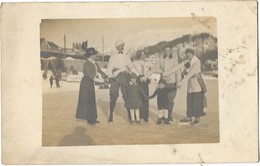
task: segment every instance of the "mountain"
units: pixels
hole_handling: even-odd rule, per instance
[[[140,52],[144,52],[148,58],[151,55],[162,55],[165,48],[169,47],[170,48],[175,48],[181,58],[182,56],[183,58],[186,47],[192,47],[196,49],[198,58],[200,59],[202,64],[202,68],[207,68],[207,62],[213,61],[217,61],[218,56],[217,45],[217,38],[212,35],[209,33],[199,33],[201,34],[190,35],[190,34],[181,36],[170,41],[162,41],[154,45],[151,45],[143,48],[136,51],[137,56]]]

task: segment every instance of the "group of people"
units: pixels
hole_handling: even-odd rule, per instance
[[[205,97],[207,92],[205,83],[201,76],[201,66],[200,61],[196,56],[196,51],[192,48],[186,48],[185,53],[187,59],[180,62],[177,52],[173,49],[169,48],[165,48],[164,55],[154,66],[145,61],[146,57],[144,53],[137,54],[138,60],[132,62],[129,56],[124,53],[124,49],[125,43],[119,39],[115,44],[118,53],[112,56],[111,57],[105,74],[94,61],[97,51],[93,48],[88,48],[85,55],[87,60],[84,65],[83,73],[84,75],[81,81],[79,95],[78,104],[75,118],[87,120],[89,125],[94,125],[99,122],[97,119],[97,115],[95,89],[94,85],[95,85],[96,74],[100,73],[104,79],[110,83],[109,95],[110,97],[109,110],[110,112],[108,121],[111,125],[114,120],[113,116],[120,89],[124,101],[129,121],[131,124],[135,122],[140,123],[142,118],[145,122],[149,122],[149,99],[157,96],[158,117],[157,124],[165,123],[170,125],[173,121],[172,116],[174,105],[174,101],[178,89],[187,81],[187,116],[179,122],[186,123],[195,124],[199,123],[200,117],[204,115],[203,109],[206,105]],[[160,73],[161,77],[157,87],[152,96],[149,96],[149,77],[154,73]]]

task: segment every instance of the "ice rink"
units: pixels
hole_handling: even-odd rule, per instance
[[[127,120],[127,114],[121,95],[118,99],[114,114],[114,123],[111,125],[107,122],[109,113],[109,89],[96,89],[96,96],[98,115],[98,120],[101,122],[96,126],[88,126],[85,121],[75,119],[79,89],[79,82],[68,82],[60,81],[61,88],[57,89],[54,84],[54,88],[50,89],[48,80],[43,82],[43,104],[42,139],[42,146],[74,146],[97,145],[122,145],[145,144],[175,144],[198,143],[215,143],[219,142],[219,116],[218,93],[218,81],[213,79],[205,80],[208,91],[207,97],[208,101],[207,115],[201,118],[201,122],[197,126],[185,125],[181,125],[177,122],[186,115],[186,85],[184,85],[178,90],[173,111],[173,118],[174,120],[172,125],[156,125],[157,115],[156,98],[150,100],[149,123],[143,122],[140,124],[129,124]],[[150,84],[150,94],[152,94],[156,85],[157,84]]]

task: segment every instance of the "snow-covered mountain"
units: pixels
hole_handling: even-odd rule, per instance
[[[129,52],[138,50],[148,46],[154,45],[162,41],[170,41],[187,34],[193,35],[201,33],[211,33],[211,30],[205,27],[203,29],[201,26],[195,27],[194,26],[191,28],[186,28],[185,31],[183,29],[179,28],[166,29],[154,30],[152,28],[147,30],[132,34],[129,34],[122,39],[125,43],[125,49]],[[111,48],[115,47],[114,46],[114,43],[110,43],[110,48],[105,50],[106,55],[107,54],[111,54]]]

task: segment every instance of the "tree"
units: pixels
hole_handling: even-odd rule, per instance
[[[86,42],[82,42],[81,47],[81,49],[86,50],[88,47],[88,41],[84,41]]]

